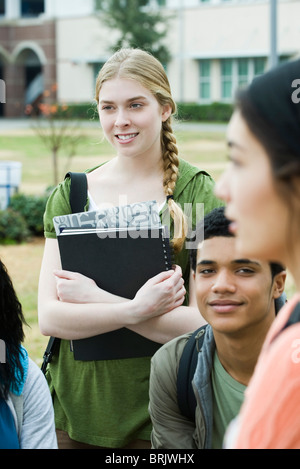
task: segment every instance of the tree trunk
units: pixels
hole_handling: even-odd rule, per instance
[[[52,157],[53,171],[53,175],[54,185],[57,186],[59,181],[58,180],[58,162],[57,153],[57,149],[52,149]]]

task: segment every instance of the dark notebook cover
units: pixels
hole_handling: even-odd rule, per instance
[[[142,229],[130,228],[108,231],[66,229],[57,237],[58,241],[63,269],[78,272],[94,279],[98,286],[111,293],[130,299],[134,298],[136,293],[145,283],[149,279],[159,273],[172,267],[172,263],[168,238],[165,234],[165,227],[150,229]],[[152,356],[161,345],[125,328],[118,330],[98,335],[94,337],[72,341],[74,356],[75,360],[100,360]]]

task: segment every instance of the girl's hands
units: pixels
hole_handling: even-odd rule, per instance
[[[179,306],[183,303],[186,291],[184,285],[184,281],[182,277],[182,272],[180,266],[175,266],[175,270],[163,272],[150,279],[140,288],[132,302],[132,318],[135,323],[138,323],[148,319],[154,317],[164,314]]]
[[[181,268],[175,265],[175,269],[160,273],[147,281],[139,290],[132,301],[130,300],[113,295],[105,291],[98,287],[95,281],[81,274],[64,270],[55,270],[54,273],[56,280],[57,296],[60,301],[72,303],[117,303],[130,301],[127,318],[124,317],[124,325],[129,324],[137,324],[146,320],[166,313],[183,304],[186,291],[184,285]]]
[[[63,270],[56,270],[52,273],[54,273],[56,280],[57,292],[57,296],[60,301],[72,303],[96,303],[101,301],[100,295],[101,291],[95,282],[95,281],[81,274],[74,272]]]

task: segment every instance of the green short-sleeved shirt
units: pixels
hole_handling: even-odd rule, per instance
[[[214,361],[212,373],[213,403],[213,425],[212,448],[217,449],[221,449],[223,444],[224,436],[226,430],[229,424],[238,414],[241,406],[244,400],[244,394],[247,387],[235,380],[223,367],[218,357],[217,351],[214,355]]]
[[[54,357],[47,373],[47,377],[53,397],[56,424],[57,428],[68,432],[69,436],[74,440],[103,447],[121,448],[134,439],[141,439],[150,440],[151,424],[148,412],[150,361],[151,357],[87,362],[75,361],[68,342],[62,339],[58,356]],[[184,204],[191,204],[193,215],[193,226],[197,221],[196,203],[204,203],[204,213],[208,213],[215,207],[222,204],[214,195],[214,183],[211,177],[205,172],[191,165],[184,160],[180,160],[179,173],[174,194],[174,200],[184,208]],[[56,238],[52,220],[54,216],[67,214],[71,212],[69,200],[70,180],[66,180],[58,185],[48,200],[44,217],[45,237],[50,238]],[[175,258],[175,263],[181,266],[187,287],[189,278],[189,253],[187,249],[183,249]],[[161,214],[163,220],[169,210],[165,207]],[[173,228],[171,222],[170,231],[171,237]],[[184,303],[188,305],[188,297]]]

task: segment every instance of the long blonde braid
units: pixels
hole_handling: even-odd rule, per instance
[[[167,197],[170,214],[174,221],[174,227],[173,248],[175,253],[180,251],[182,249],[187,233],[187,220],[180,206],[174,201],[173,196],[178,176],[178,169],[179,165],[178,150],[176,143],[176,139],[173,133],[170,120],[170,118],[163,123],[162,134],[162,147],[163,153],[164,175],[163,185],[165,193]]]

